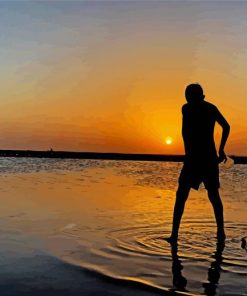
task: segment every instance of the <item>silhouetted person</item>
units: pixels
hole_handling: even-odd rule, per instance
[[[200,183],[203,182],[208,192],[209,199],[212,204],[217,224],[217,238],[224,240],[225,238],[223,214],[223,207],[219,193],[219,170],[218,163],[226,160],[224,149],[230,130],[230,126],[215,105],[205,101],[202,87],[198,84],[189,84],[185,91],[185,95],[187,102],[182,108],[183,119],[182,130],[185,152],[185,158],[183,167],[180,174],[178,188],[176,194],[176,199],[173,216],[173,224],[171,236],[167,240],[172,243],[177,241],[179,228],[184,209],[185,203],[188,197],[191,188],[198,190]],[[219,150],[219,157],[217,154],[214,141],[214,128],[216,121],[222,126],[222,135]]]

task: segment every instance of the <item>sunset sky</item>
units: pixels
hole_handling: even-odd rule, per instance
[[[197,82],[203,86],[207,100],[216,104],[231,126],[231,134],[226,149],[227,154],[247,155],[247,68],[247,1],[201,1],[101,1],[79,2],[70,1],[30,2],[0,2],[0,149],[25,149],[46,150],[52,148],[56,150],[175,154],[184,152],[181,134],[181,106],[185,103],[184,90],[187,84]],[[215,139],[218,139],[221,129],[217,126]],[[167,137],[172,138],[172,143],[167,144]]]

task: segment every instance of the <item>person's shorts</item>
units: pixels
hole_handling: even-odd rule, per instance
[[[217,188],[217,190],[220,186],[219,177],[219,168],[218,163],[193,164],[189,163],[184,163],[179,178],[179,185],[188,187],[188,186],[197,190],[198,190],[201,183],[203,182],[206,189],[213,189]]]

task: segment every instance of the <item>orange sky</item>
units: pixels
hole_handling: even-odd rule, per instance
[[[0,57],[0,105],[0,149],[34,149],[45,150],[51,147],[55,150],[155,153],[183,153],[181,133],[181,107],[184,102],[184,89],[190,82],[198,82],[203,86],[207,100],[217,105],[231,125],[231,135],[225,151],[230,154],[247,155],[247,102],[245,95],[247,86],[244,80],[247,70],[247,23],[246,19],[247,3],[234,1],[230,2],[156,1],[144,2],[55,2],[0,3],[2,15],[0,19],[1,40]],[[165,145],[165,139],[168,135],[175,139],[171,145]],[[216,134],[217,140],[221,130],[217,127]]]

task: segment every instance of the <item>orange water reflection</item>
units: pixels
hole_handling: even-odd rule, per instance
[[[179,254],[173,252],[173,262],[169,244],[162,239],[170,233],[176,186],[176,172],[179,168],[170,164],[160,164],[161,167],[170,167],[165,176],[155,170],[155,164],[144,164],[140,163],[132,163],[121,170],[112,167],[96,168],[89,168],[75,171],[65,170],[47,172],[4,174],[0,177],[1,199],[0,214],[2,218],[1,229],[8,232],[16,231],[30,235],[36,243],[30,242],[30,246],[40,248],[62,259],[85,268],[89,266],[93,269],[122,277],[128,277],[143,280],[162,287],[174,288],[172,277],[179,276],[179,283],[190,291],[197,292],[207,291],[221,286],[230,288],[235,283],[239,283],[239,274],[244,274],[247,263],[243,253],[239,247],[239,240],[247,229],[245,222],[245,187],[238,191],[236,186],[229,181],[229,175],[222,175],[222,196],[225,209],[227,241],[223,256],[221,252],[212,259],[216,247],[215,233],[216,229],[212,209],[205,190],[191,191],[182,222]],[[211,278],[213,272],[218,272],[220,263],[224,271],[218,283],[214,283]],[[184,276],[187,280],[186,286],[178,268],[172,273],[172,265],[179,267],[180,259],[184,268]],[[170,177],[169,173],[174,173],[174,177]],[[235,172],[237,178],[239,173]]]

